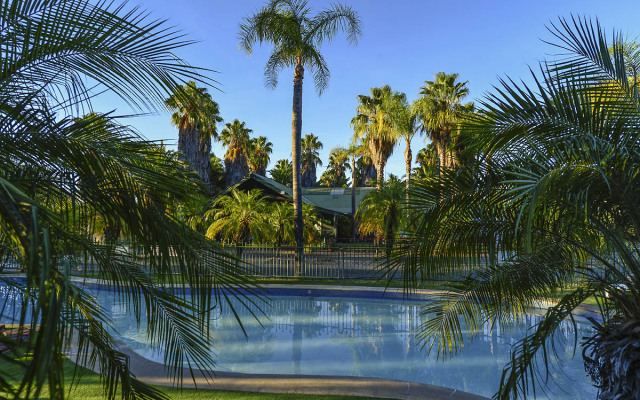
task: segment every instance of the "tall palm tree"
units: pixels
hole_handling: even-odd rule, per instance
[[[425,85],[421,87],[419,94],[423,96],[414,103],[414,110],[419,116],[423,132],[427,133],[436,147],[439,156],[441,169],[460,166],[457,156],[455,139],[452,143],[452,134],[455,134],[457,125],[465,115],[469,114],[473,109],[473,103],[461,104],[462,100],[469,94],[468,81],[459,82],[457,73],[449,74],[437,72],[434,81],[425,81]]]
[[[293,167],[291,161],[284,159],[282,159],[277,161],[275,166],[270,172],[273,179],[277,182],[288,187],[292,187],[293,177]]]
[[[245,122],[240,122],[237,118],[231,123],[225,124],[225,128],[220,132],[220,140],[227,149],[224,159],[226,174],[226,186],[228,187],[233,185],[248,175],[249,171],[247,157],[250,147],[250,141],[249,134],[253,131],[245,127]]]
[[[149,142],[109,114],[75,119],[77,110],[91,109],[93,97],[105,91],[128,102],[138,112],[164,109],[164,102],[186,78],[204,84],[213,82],[202,75],[206,71],[192,67],[173,53],[191,42],[161,21],[150,21],[145,13],[131,12],[109,3],[84,0],[66,1],[0,1],[1,28],[0,33],[0,105],[0,259],[13,259],[24,273],[23,279],[13,280],[0,273],[0,280],[9,287],[14,300],[33,317],[17,322],[21,330],[31,326],[31,340],[21,344],[5,336],[2,341],[11,351],[0,353],[0,359],[22,369],[19,385],[10,384],[16,377],[0,368],[0,398],[38,398],[47,385],[49,398],[62,399],[66,397],[64,359],[71,350],[89,368],[100,368],[106,399],[129,398],[166,399],[166,395],[136,379],[112,334],[112,323],[93,295],[69,276],[72,270],[86,277],[93,269],[104,279],[103,289],[115,293],[138,321],[146,324],[150,341],[162,344],[169,375],[181,381],[184,363],[197,364],[204,372],[212,368],[209,310],[215,305],[216,290],[242,278],[218,246],[168,213],[172,201],[187,202],[201,191],[192,178],[198,176],[155,143]],[[97,244],[86,227],[97,215],[107,221],[119,221],[120,231],[132,245],[116,252]],[[164,289],[159,281],[175,285],[186,297]],[[5,320],[6,308],[0,305],[0,320]],[[189,286],[201,289],[187,294]]]
[[[277,85],[279,72],[286,67],[294,67],[294,76],[292,122],[292,148],[294,216],[296,231],[296,244],[298,248],[296,259],[296,276],[300,271],[300,265],[303,260],[303,231],[300,159],[301,153],[302,109],[302,91],[305,66],[311,68],[317,93],[321,94],[328,87],[329,69],[320,51],[321,44],[334,38],[339,31],[345,31],[349,42],[355,44],[361,32],[359,16],[350,8],[336,3],[313,17],[309,16],[311,11],[305,0],[271,0],[262,9],[252,16],[245,18],[240,27],[240,46],[250,55],[255,44],[269,43],[275,46],[265,68],[266,85],[273,88]]]
[[[419,124],[418,116],[415,111],[415,106],[407,104],[406,98],[401,100],[401,105],[398,111],[397,122],[399,137],[405,140],[405,154],[406,174],[405,176],[406,192],[407,205],[409,201],[409,195],[411,176],[412,152],[411,145],[411,141],[415,135],[419,130],[418,124]]]
[[[377,187],[379,191],[382,187],[384,180],[384,168],[388,159],[392,154],[399,135],[397,123],[397,117],[402,105],[403,93],[393,92],[389,85],[383,87],[371,89],[371,96],[359,95],[358,99],[357,116],[352,119],[351,124],[355,133],[355,137],[360,139],[367,143],[371,157],[377,172]]]
[[[556,293],[562,293],[555,303],[547,307],[541,322],[513,347],[495,399],[524,399],[543,385],[551,366],[555,335],[586,299],[594,295],[600,312],[597,319],[591,319],[593,335],[582,340],[584,362],[603,399],[637,398],[640,378],[637,373],[640,318],[640,251],[638,247],[640,187],[640,98],[633,71],[640,70],[640,58],[627,57],[621,34],[614,33],[612,46],[599,23],[580,18],[560,21],[550,27],[564,56],[541,63],[542,74],[532,76],[533,87],[510,79],[501,81],[496,93],[485,96],[481,111],[462,124],[461,130],[472,139],[469,149],[476,161],[462,166],[458,171],[443,170],[440,179],[428,178],[415,185],[414,211],[420,216],[412,242],[391,260],[399,263],[412,286],[428,280],[446,280],[451,289],[423,310],[433,316],[420,327],[419,337],[423,344],[445,354],[456,352],[464,338],[481,334],[484,326],[508,327]],[[459,264],[463,257],[473,268],[460,278]],[[506,257],[497,257],[500,250]]]
[[[263,136],[259,136],[259,137],[251,139],[249,145],[250,150],[249,152],[248,163],[250,171],[259,175],[266,176],[266,169],[269,163],[272,150],[273,143],[267,140],[267,138]]]
[[[319,150],[323,148],[323,143],[319,141],[319,138],[312,133],[308,134],[302,139],[301,146],[302,187],[315,187],[317,179],[316,173],[316,169],[318,165],[322,166],[322,161],[319,154]]]
[[[367,152],[367,148],[361,142],[353,141],[347,149],[347,153],[350,157],[351,161],[351,169],[352,173],[351,184],[351,238],[353,241],[356,237],[357,228],[355,214],[356,216],[356,198],[357,176],[357,172],[356,157],[361,157]]]
[[[219,114],[219,109],[218,105],[204,87],[197,87],[195,81],[189,81],[183,86],[176,86],[172,94],[165,101],[166,106],[174,112],[171,117],[171,123],[179,129],[178,149],[180,158],[186,160],[189,166],[196,171],[209,190],[211,190],[210,173],[211,166],[209,156],[211,149],[211,138],[217,138],[217,123],[223,121]]]

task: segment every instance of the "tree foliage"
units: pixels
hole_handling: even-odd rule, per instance
[[[301,139],[302,127],[302,93],[305,68],[310,68],[314,81],[316,90],[319,95],[326,89],[330,73],[326,62],[319,49],[323,43],[331,40],[341,31],[346,32],[348,42],[355,44],[361,32],[359,16],[351,8],[340,4],[333,4],[312,17],[310,8],[305,0],[270,0],[265,6],[253,15],[244,19],[240,26],[240,46],[250,56],[255,44],[267,43],[273,45],[273,50],[265,67],[265,80],[267,86],[273,88],[277,86],[279,72],[285,68],[294,68],[293,91],[292,134],[292,181],[297,253],[296,252],[295,273],[299,276],[304,257],[302,248],[304,244],[302,210]]]
[[[240,46],[249,56],[253,51],[253,45],[258,44],[268,43],[273,45],[273,50],[264,69],[265,83],[268,87],[275,88],[278,83],[278,73],[285,68],[292,68],[300,65],[309,67],[312,73],[317,93],[321,94],[326,89],[330,73],[327,64],[319,50],[323,42],[330,41],[341,31],[346,32],[348,43],[357,44],[357,39],[361,34],[361,25],[357,14],[349,7],[338,4],[334,4],[312,17],[306,1],[300,0],[271,0],[265,6],[252,16],[244,19],[240,26]]]
[[[347,170],[351,170],[351,166],[349,162],[349,154],[346,148],[340,147],[336,147],[330,151],[329,158],[329,162],[326,170],[321,177],[320,181],[320,185],[326,187],[347,187],[349,183],[349,179],[346,173]]]
[[[383,238],[387,248],[388,255],[394,245],[394,240],[400,227],[404,224],[405,219],[405,215],[404,211],[406,207],[405,196],[405,184],[393,175],[380,190],[371,192],[364,197],[358,207],[356,218],[359,224],[359,231],[363,236],[374,235],[378,244],[378,246]]]
[[[442,72],[437,72],[434,81],[426,81],[418,93],[423,96],[413,103],[414,112],[419,118],[422,131],[427,134],[435,146],[439,156],[441,168],[459,167],[460,163],[458,159],[458,147],[460,146],[457,127],[464,117],[473,111],[474,107],[473,103],[461,104],[462,100],[470,93],[467,85],[468,81],[462,82],[458,81],[458,73],[448,74]]]
[[[543,320],[514,346],[495,399],[526,398],[536,393],[549,380],[559,324],[567,319],[573,322],[573,313],[586,298],[596,295],[603,321],[593,321],[596,333],[583,344],[585,362],[604,399],[638,397],[638,322],[640,318],[640,251],[638,247],[640,187],[640,111],[640,97],[632,74],[640,65],[624,53],[629,48],[618,33],[608,38],[598,23],[579,18],[555,23],[549,28],[564,56],[542,63],[540,74],[534,75],[533,86],[502,79],[499,88],[480,102],[480,110],[459,128],[471,138],[468,150],[475,161],[456,170],[443,170],[440,177],[427,178],[416,184],[412,205],[418,223],[409,245],[391,258],[390,271],[401,268],[409,289],[426,281],[449,281],[449,290],[423,309],[430,317],[419,329],[421,344],[445,356],[459,352],[465,340],[480,334],[486,325],[508,327],[558,289],[564,290],[560,300],[546,310]],[[460,279],[460,262],[473,266],[471,272]]]
[[[164,100],[189,78],[202,84],[213,83],[202,75],[207,72],[190,66],[172,53],[191,42],[161,21],[150,21],[145,13],[100,1],[0,1],[0,50],[2,54],[0,92],[0,259],[20,267],[25,277],[16,281],[0,273],[0,281],[8,287],[21,309],[32,314],[17,321],[20,328],[32,327],[31,339],[19,349],[30,355],[16,359],[18,342],[4,336],[1,341],[12,350],[0,354],[0,359],[24,367],[20,385],[10,384],[6,371],[0,369],[0,398],[37,398],[47,384],[51,398],[62,399],[67,393],[62,363],[71,347],[80,363],[102,370],[105,398],[149,399],[166,397],[162,392],[137,380],[130,372],[127,357],[119,351],[111,330],[112,323],[94,296],[71,278],[71,270],[83,276],[93,269],[105,280],[105,289],[113,291],[139,323],[145,322],[150,341],[161,344],[170,377],[181,380],[184,364],[210,370],[213,366],[208,311],[217,304],[220,288],[245,282],[220,248],[170,214],[175,202],[189,202],[199,190],[186,166],[157,144],[146,140],[109,114],[75,118],[91,108],[92,97],[104,91],[120,97],[137,111],[153,111],[164,108]],[[106,222],[111,232],[102,243],[95,243],[91,224],[98,219]],[[199,287],[182,298],[158,282],[174,283],[178,288]],[[123,235],[132,247],[115,247]],[[2,305],[0,315],[9,309]]]
[[[429,143],[427,146],[419,151],[416,156],[416,161],[418,165],[414,169],[414,174],[417,179],[422,179],[433,176],[438,174],[439,168],[439,159],[437,151],[435,146],[433,143]]]
[[[291,161],[285,159],[281,159],[276,162],[276,164],[272,170],[269,171],[274,181],[279,183],[288,187],[292,187],[293,175],[293,167]]]
[[[381,88],[371,88],[371,96],[359,95],[358,100],[357,115],[352,119],[351,124],[355,133],[355,138],[360,139],[368,145],[370,155],[377,172],[377,188],[381,189],[384,179],[384,168],[388,159],[392,154],[399,136],[398,124],[403,108],[403,104],[406,100],[406,95],[391,90],[390,86],[386,85]]]
[[[211,222],[206,233],[207,237],[213,238],[219,237],[223,240],[228,241],[237,246],[248,244],[251,241],[258,243],[263,243],[269,238],[272,232],[272,227],[267,218],[270,209],[269,204],[263,196],[261,190],[255,189],[246,192],[234,189],[227,194],[220,196],[214,201],[212,209],[204,215],[204,219]]]
[[[322,161],[319,154],[319,150],[323,148],[323,144],[318,137],[311,133],[303,137],[301,144],[301,152],[302,150],[301,159],[302,181],[302,187],[316,187],[316,169],[318,165],[323,166]]]
[[[295,238],[293,222],[293,206],[290,202],[274,201],[270,208],[270,212],[268,216],[273,226],[273,238],[268,242],[279,246],[284,245],[295,246]],[[320,237],[321,231],[320,227],[322,222],[321,218],[315,207],[308,204],[303,204],[303,210],[304,232],[305,243],[312,244]]]
[[[217,139],[217,123],[223,121],[219,114],[219,106],[212,98],[206,87],[197,87],[196,81],[190,81],[183,85],[175,87],[172,94],[165,100],[165,104],[170,110],[174,111],[171,117],[172,124],[181,130],[187,130],[193,128],[202,136],[209,139]]]
[[[208,189],[211,189],[210,174],[211,167],[209,158],[212,138],[217,138],[217,123],[222,122],[222,118],[219,115],[219,106],[212,98],[205,87],[197,87],[196,81],[190,81],[183,85],[179,85],[174,88],[171,95],[165,100],[165,104],[168,109],[174,112],[171,117],[172,124],[179,129],[178,149],[179,157],[187,161],[188,165],[198,173]]]
[[[225,124],[225,128],[221,131],[219,139],[227,150],[224,159],[226,174],[226,186],[232,186],[249,174],[248,158],[247,156],[250,151],[251,140],[250,137],[251,129],[245,127],[245,122],[240,122],[237,118],[231,123]]]
[[[270,161],[270,155],[272,152],[273,143],[267,140],[267,138],[263,136],[258,136],[260,137],[250,139],[249,145],[248,164],[250,172],[265,176],[266,174],[266,169]]]

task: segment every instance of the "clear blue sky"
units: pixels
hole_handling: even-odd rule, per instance
[[[469,100],[479,99],[496,84],[498,77],[527,78],[529,65],[537,69],[538,62],[558,51],[540,39],[552,39],[545,26],[558,21],[558,16],[582,15],[598,19],[609,33],[614,28],[632,37],[640,36],[640,0],[544,0],[488,1],[456,0],[446,1],[424,0],[343,0],[360,14],[363,26],[363,34],[357,46],[349,46],[343,35],[324,45],[322,51],[331,70],[329,86],[322,96],[318,98],[309,75],[305,81],[303,99],[303,135],[312,131],[325,144],[321,155],[325,163],[332,147],[348,145],[353,133],[349,126],[357,105],[356,95],[369,93],[370,88],[388,84],[395,90],[405,92],[409,100],[415,99],[420,86],[437,72],[459,73],[461,79],[469,81],[470,93]],[[131,0],[130,4],[138,4],[155,18],[165,18],[198,43],[177,53],[191,64],[216,70],[212,77],[220,82],[219,91],[211,89],[212,96],[219,104],[225,123],[238,118],[253,130],[253,136],[266,136],[275,145],[269,169],[281,158],[289,159],[291,146],[292,70],[281,71],[279,86],[273,91],[264,86],[263,67],[271,50],[269,46],[258,47],[249,58],[238,49],[238,27],[242,18],[255,12],[264,2],[244,0]],[[170,114],[163,112],[126,121],[150,139],[177,142],[177,130],[170,125]],[[404,175],[404,145],[399,145],[388,163],[387,172]],[[117,110],[118,115],[132,112],[113,98],[102,98],[93,105],[99,111]],[[310,0],[309,5],[316,11],[328,6],[329,1]],[[416,138],[413,143],[414,154],[424,146],[424,138]],[[213,143],[213,152],[220,157],[225,154],[219,143]]]

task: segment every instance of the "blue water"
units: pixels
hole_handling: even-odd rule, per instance
[[[499,325],[492,330],[487,328],[457,355],[445,361],[437,360],[435,352],[431,354],[421,351],[413,333],[426,317],[419,316],[421,301],[333,297],[286,296],[271,296],[269,305],[261,306],[267,316],[261,316],[259,322],[235,300],[233,302],[247,332],[245,336],[228,307],[215,310],[211,329],[214,340],[213,352],[218,370],[245,373],[333,375],[389,378],[443,386],[491,397],[497,390],[504,365],[509,361],[510,347],[540,320],[537,315],[529,315],[517,329],[505,331]],[[547,396],[553,399],[596,399],[596,392],[584,371],[580,347],[574,358],[573,326],[567,321],[560,329],[559,359],[552,371],[554,381]],[[144,323],[139,329],[125,305],[115,300],[113,295],[104,291],[95,291],[98,297],[114,321],[116,334],[139,354],[154,361],[162,362],[161,349],[150,349],[146,336]],[[588,335],[590,331],[588,320],[577,319],[579,337]],[[547,398],[543,393],[536,398]]]

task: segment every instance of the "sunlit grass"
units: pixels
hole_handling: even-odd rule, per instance
[[[195,399],[240,400],[313,400],[373,400],[373,398],[345,396],[326,396],[291,394],[276,394],[210,390],[206,389],[185,389],[167,388],[161,387],[162,390],[174,399],[188,400]],[[81,378],[78,384],[71,387],[71,377],[73,376],[75,365],[69,361],[65,361],[66,390],[68,394],[68,399],[77,400],[102,400],[105,398],[99,375],[83,369]],[[0,368],[10,376],[11,376],[17,385],[22,374],[22,368],[0,359]],[[39,399],[48,400],[49,398],[48,390],[46,388]]]

